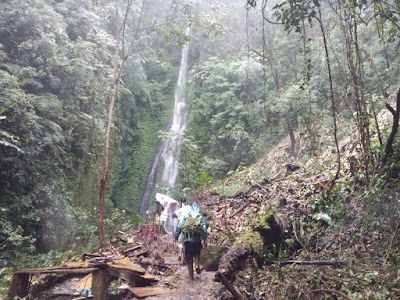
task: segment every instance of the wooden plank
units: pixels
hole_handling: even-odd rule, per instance
[[[107,270],[109,274],[116,277],[121,278],[129,282],[133,283],[137,286],[145,286],[149,285],[153,282],[157,281],[156,278],[149,274],[148,273],[144,274],[140,274],[136,272],[129,269],[118,268],[114,268],[114,266],[107,266]]]
[[[22,269],[15,272],[15,273],[19,272],[20,273],[32,273],[36,271],[51,270],[68,269],[80,269],[93,268],[93,265],[89,265],[88,263],[70,262],[71,263],[67,263],[57,266],[55,266],[43,268],[32,268]]]
[[[145,274],[146,270],[140,266],[132,263],[128,257],[122,257],[124,258],[116,259],[115,259],[107,263],[107,265],[114,268],[123,269],[127,269],[142,275],[143,274]]]
[[[130,287],[128,288],[136,297],[141,298],[143,298],[151,296],[155,296],[163,294],[169,293],[172,291],[170,290],[159,287]]]
[[[84,267],[86,268],[53,268],[33,269],[24,269],[14,272],[14,274],[64,274],[86,274],[91,273],[96,270],[98,269],[96,268],[90,268]]]

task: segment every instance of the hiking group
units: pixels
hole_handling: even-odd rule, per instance
[[[206,246],[207,234],[207,227],[205,218],[201,215],[199,206],[195,201],[191,207],[190,211],[186,214],[180,219],[175,232],[174,237],[177,242],[179,237],[182,233],[182,241],[184,245],[184,256],[188,269],[190,281],[194,279],[193,261],[195,264],[196,273],[199,274],[201,273],[199,261],[200,261],[200,254],[203,244]],[[186,198],[182,198],[181,202],[183,208],[186,203]]]

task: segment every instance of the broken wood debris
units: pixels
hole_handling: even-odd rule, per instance
[[[134,246],[120,251],[126,255],[130,254],[129,253],[139,249],[143,246],[141,245],[136,245]]]
[[[116,258],[120,255],[109,255],[105,256],[95,257],[90,258],[87,262],[91,264],[97,264],[106,263],[111,260]]]
[[[22,298],[28,295],[29,289],[29,280],[31,275],[42,274],[86,274],[94,272],[96,268],[84,266],[78,267],[79,266],[66,267],[58,266],[60,267],[43,268],[25,269],[14,272],[12,280],[9,289],[8,294],[8,298],[12,299],[16,296]]]
[[[141,299],[146,297],[153,296],[170,293],[172,291],[167,289],[159,287],[129,287],[128,289],[137,297]]]
[[[95,299],[107,299],[107,295],[108,287],[112,279],[112,276],[120,278],[133,283],[138,286],[143,286],[150,285],[158,280],[146,272],[146,270],[138,265],[132,263],[128,257],[120,257],[109,261],[93,264],[85,262],[86,263],[71,263],[49,268],[43,268],[25,269],[14,272],[13,277],[8,294],[9,299],[12,299],[16,296],[23,298],[29,294],[29,280],[32,275],[45,274],[86,274],[93,273],[93,286],[92,288]]]

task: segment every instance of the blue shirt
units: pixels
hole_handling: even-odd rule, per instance
[[[207,229],[206,222],[205,218],[201,215],[201,225],[202,233],[200,237],[192,237],[186,236],[183,232],[182,235],[182,241],[185,242],[189,242],[200,243],[202,239],[203,240],[207,240]],[[188,216],[185,216],[178,224],[174,236],[177,240],[182,231],[182,227],[186,220]],[[192,205],[192,209],[190,213],[192,215],[200,215],[200,211],[199,207],[195,201]]]

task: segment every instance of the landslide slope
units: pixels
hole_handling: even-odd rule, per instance
[[[370,161],[368,175],[363,167],[362,156],[356,132],[340,140],[341,160],[341,171],[331,191],[327,194],[337,169],[337,156],[333,148],[322,150],[307,160],[301,146],[297,148],[297,157],[288,156],[289,141],[283,142],[251,168],[238,172],[222,184],[203,191],[203,195],[196,199],[208,213],[210,244],[225,246],[230,252],[240,244],[249,243],[253,250],[237,259],[223,269],[229,268],[230,281],[237,292],[247,299],[400,299],[400,274],[399,269],[400,257],[399,220],[400,215],[399,184],[399,157],[397,153],[390,165],[382,165],[379,161],[379,147],[373,149],[374,159]],[[260,239],[248,232],[255,232],[265,216],[274,215],[280,229],[279,239],[268,239],[268,233]],[[391,123],[390,114],[385,110],[379,116],[381,130],[386,133]],[[322,142],[329,144],[330,137],[324,135],[322,126],[319,130]],[[231,299],[233,294],[226,290],[219,299]],[[379,143],[374,141],[371,145],[375,146]]]

